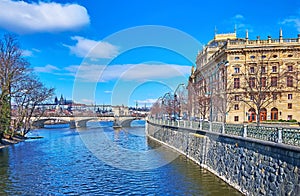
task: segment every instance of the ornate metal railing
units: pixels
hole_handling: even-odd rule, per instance
[[[225,134],[240,136],[244,136],[243,135],[244,126],[239,124],[226,124],[225,127]]]
[[[207,121],[198,122],[194,121],[182,121],[184,120],[176,121],[164,120],[160,119],[148,118],[150,122],[161,125],[178,127],[190,129],[194,130],[195,132],[198,130],[210,131],[218,133],[222,133],[224,134],[252,138],[267,141],[286,144],[290,145],[299,146],[300,148],[300,128],[292,128],[264,126],[260,126],[237,124],[225,124],[217,122],[211,123]]]
[[[291,145],[300,146],[300,131],[299,129],[291,128],[283,128],[282,133],[282,143],[283,143]]]
[[[247,126],[247,137],[249,137],[253,138],[267,141],[278,142],[278,132],[276,127],[271,127],[253,126]]]

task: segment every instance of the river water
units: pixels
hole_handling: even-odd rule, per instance
[[[239,195],[239,193],[209,172],[201,168],[184,156],[178,154],[172,150],[161,145],[145,136],[145,127],[136,126],[131,128],[115,130],[109,127],[110,123],[91,122],[86,129],[73,129],[56,127],[56,129],[41,129],[33,131],[29,136],[42,136],[42,139],[32,139],[4,149],[0,149],[0,195]],[[108,144],[115,144],[136,152],[143,152],[161,148],[159,151],[155,151],[152,155],[132,157],[125,155],[131,159],[121,158],[112,151],[118,151],[118,148],[106,148],[103,146],[112,146]],[[171,163],[166,162],[168,155],[173,155],[177,155]],[[111,160],[118,160],[112,163],[104,158],[105,156],[110,155]],[[89,142],[96,144],[97,148],[91,149]],[[139,167],[130,167],[135,164],[142,163]],[[154,163],[165,163],[158,167]],[[138,122],[134,125],[142,125],[143,122]],[[106,137],[105,141],[98,137]],[[102,135],[98,134],[100,131]]]

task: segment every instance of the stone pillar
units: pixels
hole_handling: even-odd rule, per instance
[[[278,139],[277,143],[282,143],[282,128],[279,127],[277,130],[278,130]]]
[[[268,43],[271,43],[271,36],[268,36]]]
[[[76,128],[76,124],[75,120],[71,120],[70,123],[70,127],[71,129],[75,129]]]
[[[247,137],[247,125],[245,123],[243,130],[243,137]]]

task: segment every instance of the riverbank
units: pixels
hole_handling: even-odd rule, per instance
[[[29,138],[18,135],[16,135],[10,138],[11,139],[2,138],[0,142],[0,149],[7,147],[11,145],[13,145],[26,140],[27,139]]]

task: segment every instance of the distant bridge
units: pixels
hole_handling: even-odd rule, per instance
[[[52,116],[50,117],[41,117],[37,119],[38,118],[33,117],[31,118],[32,124],[35,127],[40,128],[44,128],[46,122],[52,121],[53,124],[66,123],[70,124],[70,128],[75,128],[86,127],[87,122],[90,121],[114,121],[118,126],[125,127],[130,127],[132,121],[144,119],[143,117],[122,116],[118,117],[112,117],[114,116],[108,117],[98,117],[94,116],[88,117],[78,117],[74,116],[66,117],[60,116],[54,117],[56,116]]]

